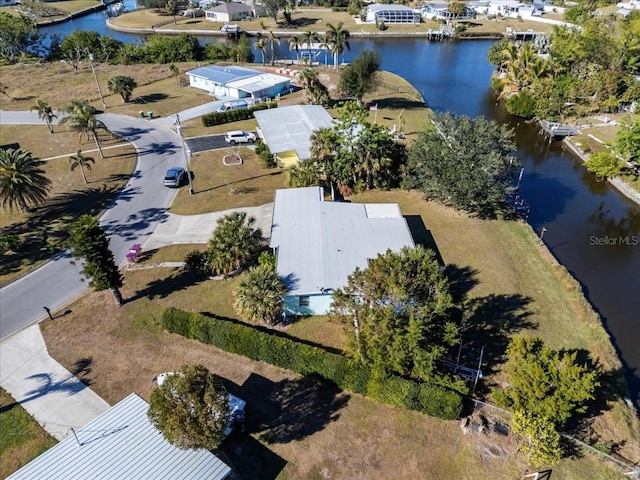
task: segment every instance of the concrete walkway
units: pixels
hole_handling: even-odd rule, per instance
[[[110,408],[109,404],[86,386],[49,355],[38,325],[34,325],[0,341],[0,385],[11,394],[16,401],[50,434],[60,441],[71,433],[71,428],[80,428]]]
[[[262,229],[263,237],[268,239],[270,235],[271,223],[274,204],[270,203],[257,207],[246,207],[198,215],[185,216],[181,215],[169,214],[163,223],[158,224],[152,234],[143,245],[143,251],[152,250],[174,244],[207,244],[219,218],[234,211],[242,211],[256,218],[255,227]]]

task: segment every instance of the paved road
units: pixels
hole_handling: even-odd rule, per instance
[[[173,166],[185,165],[185,154],[181,143],[175,132],[162,125],[130,117],[110,114],[103,114],[98,117],[115,133],[130,141],[138,152],[138,161],[135,172],[115,202],[107,210],[101,219],[101,224],[109,235],[111,248],[117,263],[123,262],[130,246],[134,243],[144,243],[156,226],[167,218],[167,210],[177,192],[163,187],[162,180],[167,169]],[[35,271],[0,289],[0,339],[5,337],[39,321],[46,316],[43,306],[56,310],[67,304],[84,292],[88,287],[79,274],[80,265],[71,263],[70,254],[66,252],[58,256]],[[0,113],[0,123],[12,124],[42,124],[35,112],[4,112]]]

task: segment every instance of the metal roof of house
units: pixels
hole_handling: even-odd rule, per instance
[[[291,78],[279,75],[268,73],[262,73],[256,76],[247,77],[227,83],[227,87],[239,89],[250,93],[254,92],[258,92],[269,89],[275,85],[282,84],[290,84]]]
[[[306,159],[311,158],[311,136],[314,131],[320,128],[332,128],[332,118],[321,105],[295,105],[275,109],[271,109],[253,112],[266,143],[272,153],[279,153],[294,150],[300,159]]]
[[[290,293],[295,295],[318,293],[324,290],[344,287],[350,274],[358,267],[362,269],[367,268],[369,260],[388,250],[397,251],[406,246],[413,247],[414,242],[406,222],[397,204],[362,204],[324,201],[322,187],[276,190],[270,242],[270,246],[277,249],[277,273],[284,278]]]
[[[185,72],[189,75],[201,77],[222,85],[226,85],[239,80],[262,75],[263,73],[259,71],[237,66],[222,66],[209,65]]]
[[[28,479],[103,480],[123,479],[140,480],[222,480],[231,472],[230,468],[217,457],[206,450],[181,450],[168,443],[147,417],[148,403],[135,394],[131,394],[81,429],[54,446],[8,477],[8,480]]]
[[[373,12],[384,11],[413,11],[413,9],[409,7],[404,5],[388,4],[379,4],[375,3],[377,4],[372,4],[368,6],[369,11]]]
[[[236,2],[226,2],[211,8],[208,8],[207,11],[211,11],[215,12],[232,14],[236,13],[251,12],[252,8],[244,3]]]

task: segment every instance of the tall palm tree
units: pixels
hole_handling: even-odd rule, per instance
[[[320,185],[320,173],[317,161],[310,159],[301,161],[296,165],[292,166],[289,171],[289,187],[296,188],[307,187]]]
[[[289,38],[289,50],[295,50],[296,54],[296,59],[298,64],[300,63],[299,52],[299,50],[302,45],[301,37],[298,35],[294,35]]]
[[[280,41],[275,35],[272,31],[268,31],[267,34],[267,42],[269,43],[271,52],[271,65],[273,66],[275,63],[275,44],[279,45]]]
[[[258,50],[260,50],[262,57],[262,64],[265,65],[265,60],[266,48],[267,48],[265,40],[261,38],[253,44],[254,48]]]
[[[284,296],[287,290],[283,281],[270,265],[262,265],[250,269],[243,277],[238,288],[234,293],[236,298],[234,306],[239,313],[248,320],[255,321],[261,321],[271,325],[275,323],[283,312],[284,306]]]
[[[331,129],[326,127],[315,130],[310,137],[311,143],[310,151],[313,159],[317,160],[320,171],[325,175],[326,179],[330,186],[332,199],[335,199],[334,181],[333,158],[339,146],[339,136]]]
[[[312,69],[313,68],[305,67],[300,73],[298,77],[298,81],[299,81],[303,88],[309,88],[313,85],[319,82],[319,76],[316,70]]]
[[[339,22],[335,27],[332,23],[327,23],[327,36],[328,40],[334,60],[334,66],[337,71],[339,67],[339,56],[347,50],[350,50],[350,46],[348,40],[350,37],[350,32],[343,28],[343,23]]]
[[[176,85],[180,84],[179,83],[179,78],[180,72],[177,66],[173,63],[172,62],[169,66],[169,71],[171,74],[176,80]]]
[[[45,121],[49,129],[50,133],[53,133],[53,127],[52,120],[57,117],[53,112],[53,110],[51,106],[42,100],[38,99],[35,105],[31,107],[30,111],[36,110],[40,119]]]
[[[70,162],[70,170],[73,171],[77,168],[80,168],[83,178],[85,184],[88,183],[85,172],[85,168],[87,171],[91,171],[91,165],[95,163],[95,158],[82,155],[82,151],[78,148],[76,155],[70,156],[69,160]]]
[[[318,42],[319,38],[317,33],[312,31],[309,29],[305,29],[301,35],[302,41],[306,44],[307,48],[309,63],[311,66],[311,47],[312,43]]]
[[[83,135],[92,136],[96,144],[101,159],[104,159],[104,157],[98,135],[98,129],[106,129],[105,125],[94,116],[95,109],[90,105],[86,103],[76,101],[72,101],[64,111],[69,115],[62,118],[58,123],[68,126],[74,132],[78,133],[79,145],[81,144],[81,139]]]
[[[51,181],[45,176],[45,172],[40,168],[45,162],[31,156],[31,152],[23,149],[0,149],[0,203],[3,209],[12,211],[16,208],[24,212],[29,206],[36,206],[42,204],[46,199],[51,188]]]
[[[328,60],[327,51],[331,48],[329,35],[326,33],[319,37],[319,48],[323,49],[324,52],[325,68],[328,64]]]

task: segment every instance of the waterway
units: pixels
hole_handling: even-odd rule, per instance
[[[640,406],[640,309],[637,304],[640,293],[640,207],[628,200],[605,182],[599,181],[582,167],[581,161],[565,151],[560,143],[548,144],[535,127],[509,115],[497,104],[489,88],[492,69],[486,59],[491,41],[429,42],[423,39],[353,39],[350,43],[351,48],[343,57],[347,63],[365,49],[379,51],[382,61],[382,68],[404,77],[418,89],[429,106],[436,111],[449,111],[474,117],[481,115],[510,125],[515,129],[519,155],[525,168],[520,193],[531,205],[529,222],[538,233],[545,227],[544,240],[558,260],[581,282],[588,298],[600,314],[623,361],[633,401]],[[104,24],[105,14],[101,12],[64,24],[43,29],[43,33],[67,34],[76,29],[91,29],[103,34],[109,34],[128,43],[140,42],[140,37],[109,31]],[[295,58],[284,40],[278,51],[278,58]],[[262,57],[255,51],[257,62]],[[210,38],[202,41],[221,41]]]

